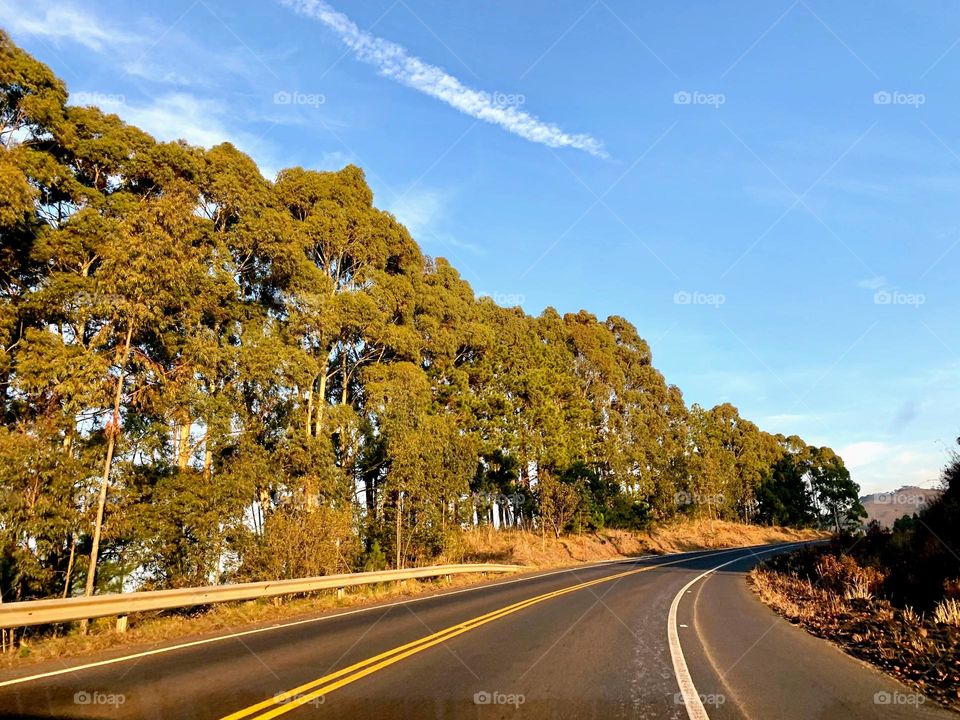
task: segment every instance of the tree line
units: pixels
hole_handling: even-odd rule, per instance
[[[445,259],[427,257],[393,215],[376,208],[362,171],[353,165],[331,173],[290,167],[268,182],[251,159],[227,143],[209,149],[161,141],[93,107],[71,106],[65,84],[0,31],[0,589],[4,600],[297,576],[424,562],[455,550],[459,532],[473,525],[516,526],[554,534],[608,527],[638,528],[685,515],[793,525],[845,525],[858,517],[857,488],[835,452],[761,430],[730,405],[687,407],[680,391],[654,369],[649,346],[626,319],[546,310],[536,317],[477,296]]]

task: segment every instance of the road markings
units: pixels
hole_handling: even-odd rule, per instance
[[[748,558],[750,556],[744,556],[720,564],[702,573],[687,583],[674,597],[669,610],[667,626],[668,643],[672,659],[675,674],[687,712],[689,720],[710,720],[706,710],[694,683],[685,660],[680,642],[677,626],[677,613],[680,601],[685,594],[689,593],[694,585],[707,576],[724,567]],[[756,556],[784,549],[791,546],[782,546],[755,553]]]
[[[534,580],[559,574],[581,571],[609,564],[618,564],[653,558],[664,557],[659,555],[647,555],[638,557],[614,559],[515,578],[500,582],[478,585],[440,593],[363,607],[301,620],[277,624],[161,647],[108,659],[71,666],[51,671],[0,681],[0,688],[124,662],[184,649],[301,625],[326,621],[340,617],[461,594],[506,585]],[[707,551],[689,551],[682,553],[675,553],[668,556],[689,555]]]
[[[444,629],[304,684],[226,716],[221,720],[239,720],[255,716],[255,720],[266,720],[277,717],[415,654],[476,628],[544,601],[596,585],[690,560],[685,557],[670,562],[654,564],[581,583],[527,599]],[[744,550],[746,548],[735,548],[709,554],[708,558]]]
[[[635,558],[626,558],[602,561],[592,564],[546,572],[499,582],[474,586],[440,593],[358,608],[341,612],[285,623],[271,625],[148,650],[99,661],[92,662],[27,676],[0,681],[0,688],[89,669],[128,661],[179,650],[270,631],[319,622],[350,615],[407,604],[456,595],[469,592],[538,579],[558,574],[580,571],[609,564],[626,563],[660,556],[642,556]]]

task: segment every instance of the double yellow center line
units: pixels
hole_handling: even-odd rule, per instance
[[[683,558],[678,560],[646,566],[574,585],[527,599],[444,629],[304,684],[226,716],[221,720],[239,720],[255,716],[257,720],[264,720],[277,717],[321,698],[325,695],[415,654],[488,623],[549,599],[658,568],[683,562],[690,558]],[[736,549],[714,554],[720,555],[736,551]]]

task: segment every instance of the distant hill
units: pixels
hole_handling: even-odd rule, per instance
[[[928,505],[942,493],[941,489],[923,488],[912,486],[905,486],[895,491],[868,495],[861,497],[860,501],[867,513],[866,523],[876,519],[883,527],[891,527],[896,519],[904,515],[911,515],[920,511]]]

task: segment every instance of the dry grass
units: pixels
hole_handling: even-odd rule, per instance
[[[839,597],[827,590],[812,583],[788,575],[770,572],[755,567],[751,572],[749,577],[751,584],[763,602],[778,610],[782,615],[795,622],[811,621],[819,614],[824,612],[835,614],[842,609],[843,603]]]
[[[698,520],[674,523],[641,533],[618,530],[605,530],[595,533],[565,536],[558,539],[551,534],[544,535],[518,530],[497,531],[489,527],[473,530],[463,535],[461,547],[446,558],[451,562],[507,562],[542,568],[650,554],[745,546],[817,539],[826,535],[817,531],[755,526],[721,521]]]
[[[838,559],[825,554],[815,566],[817,581],[802,576],[805,563],[799,560],[793,563],[790,556],[782,556],[778,565],[768,562],[750,572],[750,582],[760,599],[786,618],[814,634],[832,641],[848,652],[874,665],[954,709],[960,709],[960,637],[960,602],[950,599],[942,601],[930,618],[918,613],[911,606],[899,610],[879,594],[876,569],[859,567],[848,555]],[[797,559],[803,553],[794,553],[792,557]]]
[[[456,586],[464,586],[481,582],[481,577],[467,575],[445,580],[407,583],[405,588],[395,583],[354,588],[339,601],[332,591],[291,598],[213,605],[187,614],[153,613],[130,616],[126,634],[115,633],[113,617],[94,621],[87,635],[80,635],[73,626],[65,634],[32,638],[29,633],[23,638],[18,652],[0,655],[0,667],[15,667],[56,658],[64,658],[135,645],[149,647],[165,642],[243,629],[302,616],[421,594]],[[645,533],[609,530],[594,534],[558,538],[517,530],[497,531],[490,527],[464,532],[458,547],[436,562],[498,562],[520,564],[533,570],[654,553],[664,553],[812,539],[821,536],[816,532],[749,526],[719,521],[695,521],[670,525]]]
[[[940,602],[935,608],[933,612],[933,618],[936,623],[956,626],[960,626],[960,602],[952,598],[947,598]]]
[[[858,579],[858,580],[853,581],[844,594],[844,598],[847,600],[869,600],[873,598],[873,594],[870,589],[870,585],[866,581]]]
[[[917,613],[913,608],[908,606],[901,611],[901,619],[906,626],[913,627],[918,627],[922,626],[924,620],[923,615]]]

